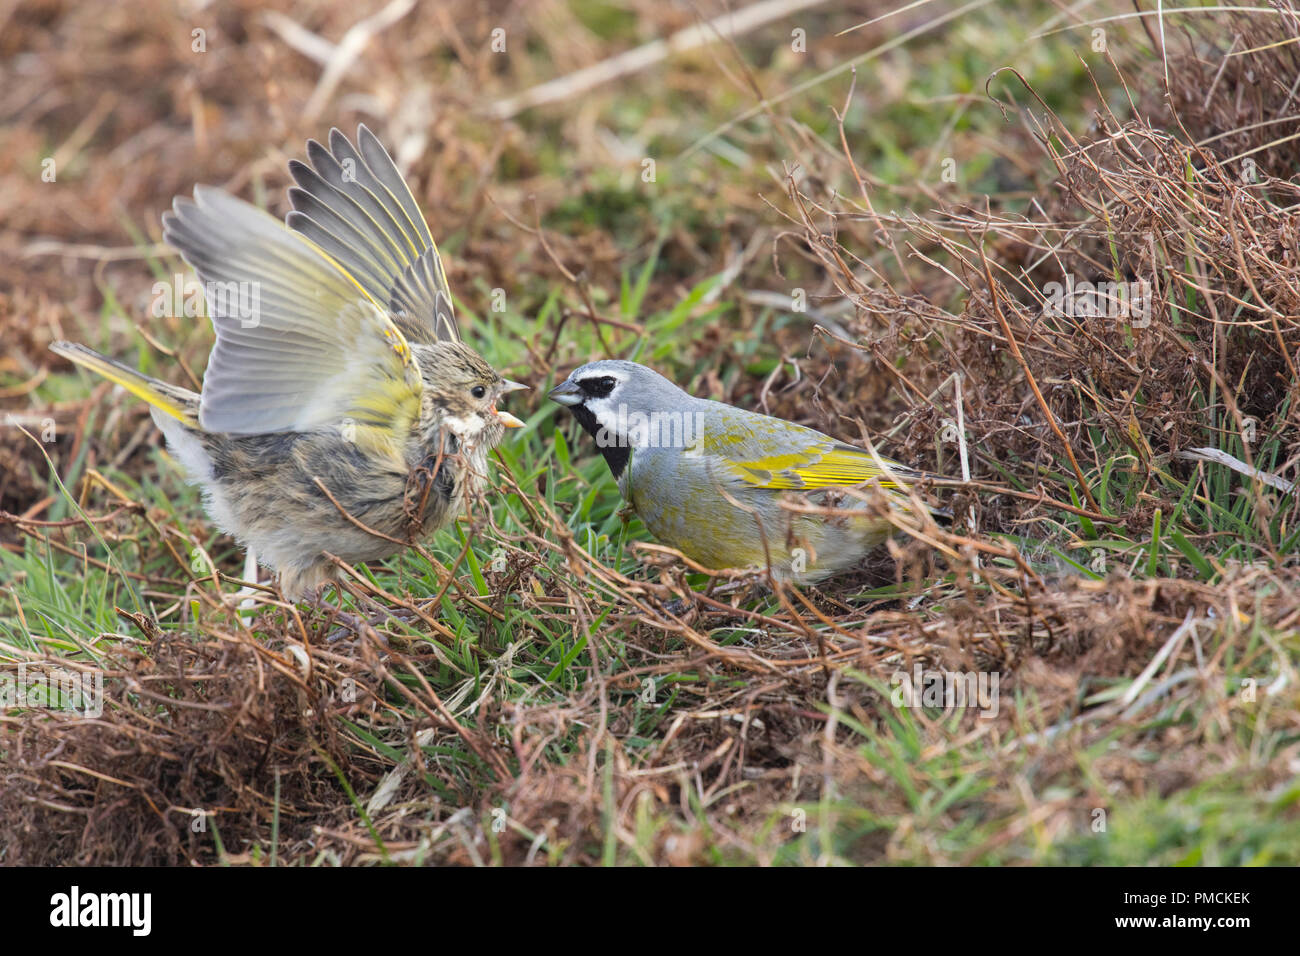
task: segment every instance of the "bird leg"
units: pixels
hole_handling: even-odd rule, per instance
[[[259,568],[255,552],[250,547],[246,552],[246,558],[242,577],[245,582],[258,583]],[[257,603],[252,595],[256,594],[257,590],[246,584],[236,593],[235,598],[242,598],[238,606],[239,611],[249,610],[256,607]]]
[[[326,613],[330,624],[339,624],[330,631],[326,639],[331,644],[349,635],[362,638],[368,630],[375,635],[376,640],[386,643],[385,639],[376,631],[368,619],[344,610],[342,606],[344,584],[337,580],[332,582],[338,603],[327,602],[324,597],[325,590],[324,586],[310,593],[305,599],[306,603]]]
[[[688,603],[684,598],[678,597],[673,599],[663,606],[665,612],[675,617],[680,617],[687,611],[694,606],[693,602]]]
[[[720,597],[737,594],[741,595],[742,600],[748,600],[772,590],[772,583],[766,570],[761,570],[750,573],[740,574],[711,589],[711,594]]]
[[[339,606],[332,605],[317,598],[312,600],[313,605],[330,612],[332,621],[342,625],[330,632],[327,641],[334,642],[341,639],[349,633],[355,636],[362,636],[366,629],[370,629],[381,643],[388,645],[388,636],[377,630],[379,625],[395,619],[405,623],[412,623],[420,617],[415,611],[405,608],[391,609],[380,604],[348,582],[334,582],[339,592]],[[364,617],[345,611],[341,608],[342,590],[347,590],[362,605],[368,605],[373,612]]]

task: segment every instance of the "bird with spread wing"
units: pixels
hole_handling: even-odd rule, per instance
[[[309,141],[307,163],[292,162],[291,210],[285,223],[215,187],[196,187],[193,200],[179,197],[163,220],[164,238],[198,273],[216,336],[200,394],[159,381],[76,343],[55,342],[53,351],[104,376],[149,403],[171,450],[202,490],[209,516],[279,575],[281,590],[291,600],[309,595],[336,575],[332,554],[348,563],[385,558],[449,522],[485,487],[487,454],[520,419],[495,407],[503,394],[524,387],[505,379],[460,338],[444,271],[430,231],[405,181],[379,140],[363,124],[354,143],[334,129],[327,146]]]

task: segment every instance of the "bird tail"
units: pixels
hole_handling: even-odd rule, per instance
[[[51,343],[51,351],[102,376],[127,390],[160,411],[178,420],[189,427],[197,426],[199,396],[191,391],[150,378],[124,364],[100,354],[82,345],[65,341]]]
[[[899,477],[913,481],[927,481],[939,486],[958,484],[964,484],[959,479],[955,479],[935,473],[909,467],[890,461],[890,470],[896,473]],[[928,506],[929,513],[943,524],[951,524],[953,517],[952,509],[946,506],[937,507],[933,506]]]

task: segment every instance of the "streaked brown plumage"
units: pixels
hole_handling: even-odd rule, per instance
[[[331,579],[336,570],[327,553],[349,562],[383,559],[452,520],[485,487],[487,454],[519,420],[495,408],[500,396],[515,388],[459,339],[448,288],[433,240],[405,184],[378,140],[363,125],[355,146],[334,129],[329,148],[309,142],[310,166],[295,162],[289,230],[253,207],[210,187],[197,187],[194,201],[179,199],[164,220],[164,238],[190,262],[204,284],[217,338],[200,395],[150,378],[81,346],[56,342],[53,350],[109,378],[148,401],[171,449],[203,491],[212,520],[280,574],[281,588],[290,599],[299,598]]]

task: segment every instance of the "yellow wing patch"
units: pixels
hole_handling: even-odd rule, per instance
[[[878,478],[880,487],[897,488],[899,483],[883,477],[884,473],[874,457],[867,451],[844,445],[834,445],[827,449],[823,446],[814,446],[803,451],[767,457],[747,462],[731,462],[728,466],[733,473],[751,485],[778,490],[811,490],[829,487],[858,485]],[[892,468],[898,463],[882,458]],[[901,465],[896,465],[901,471],[907,471]]]

